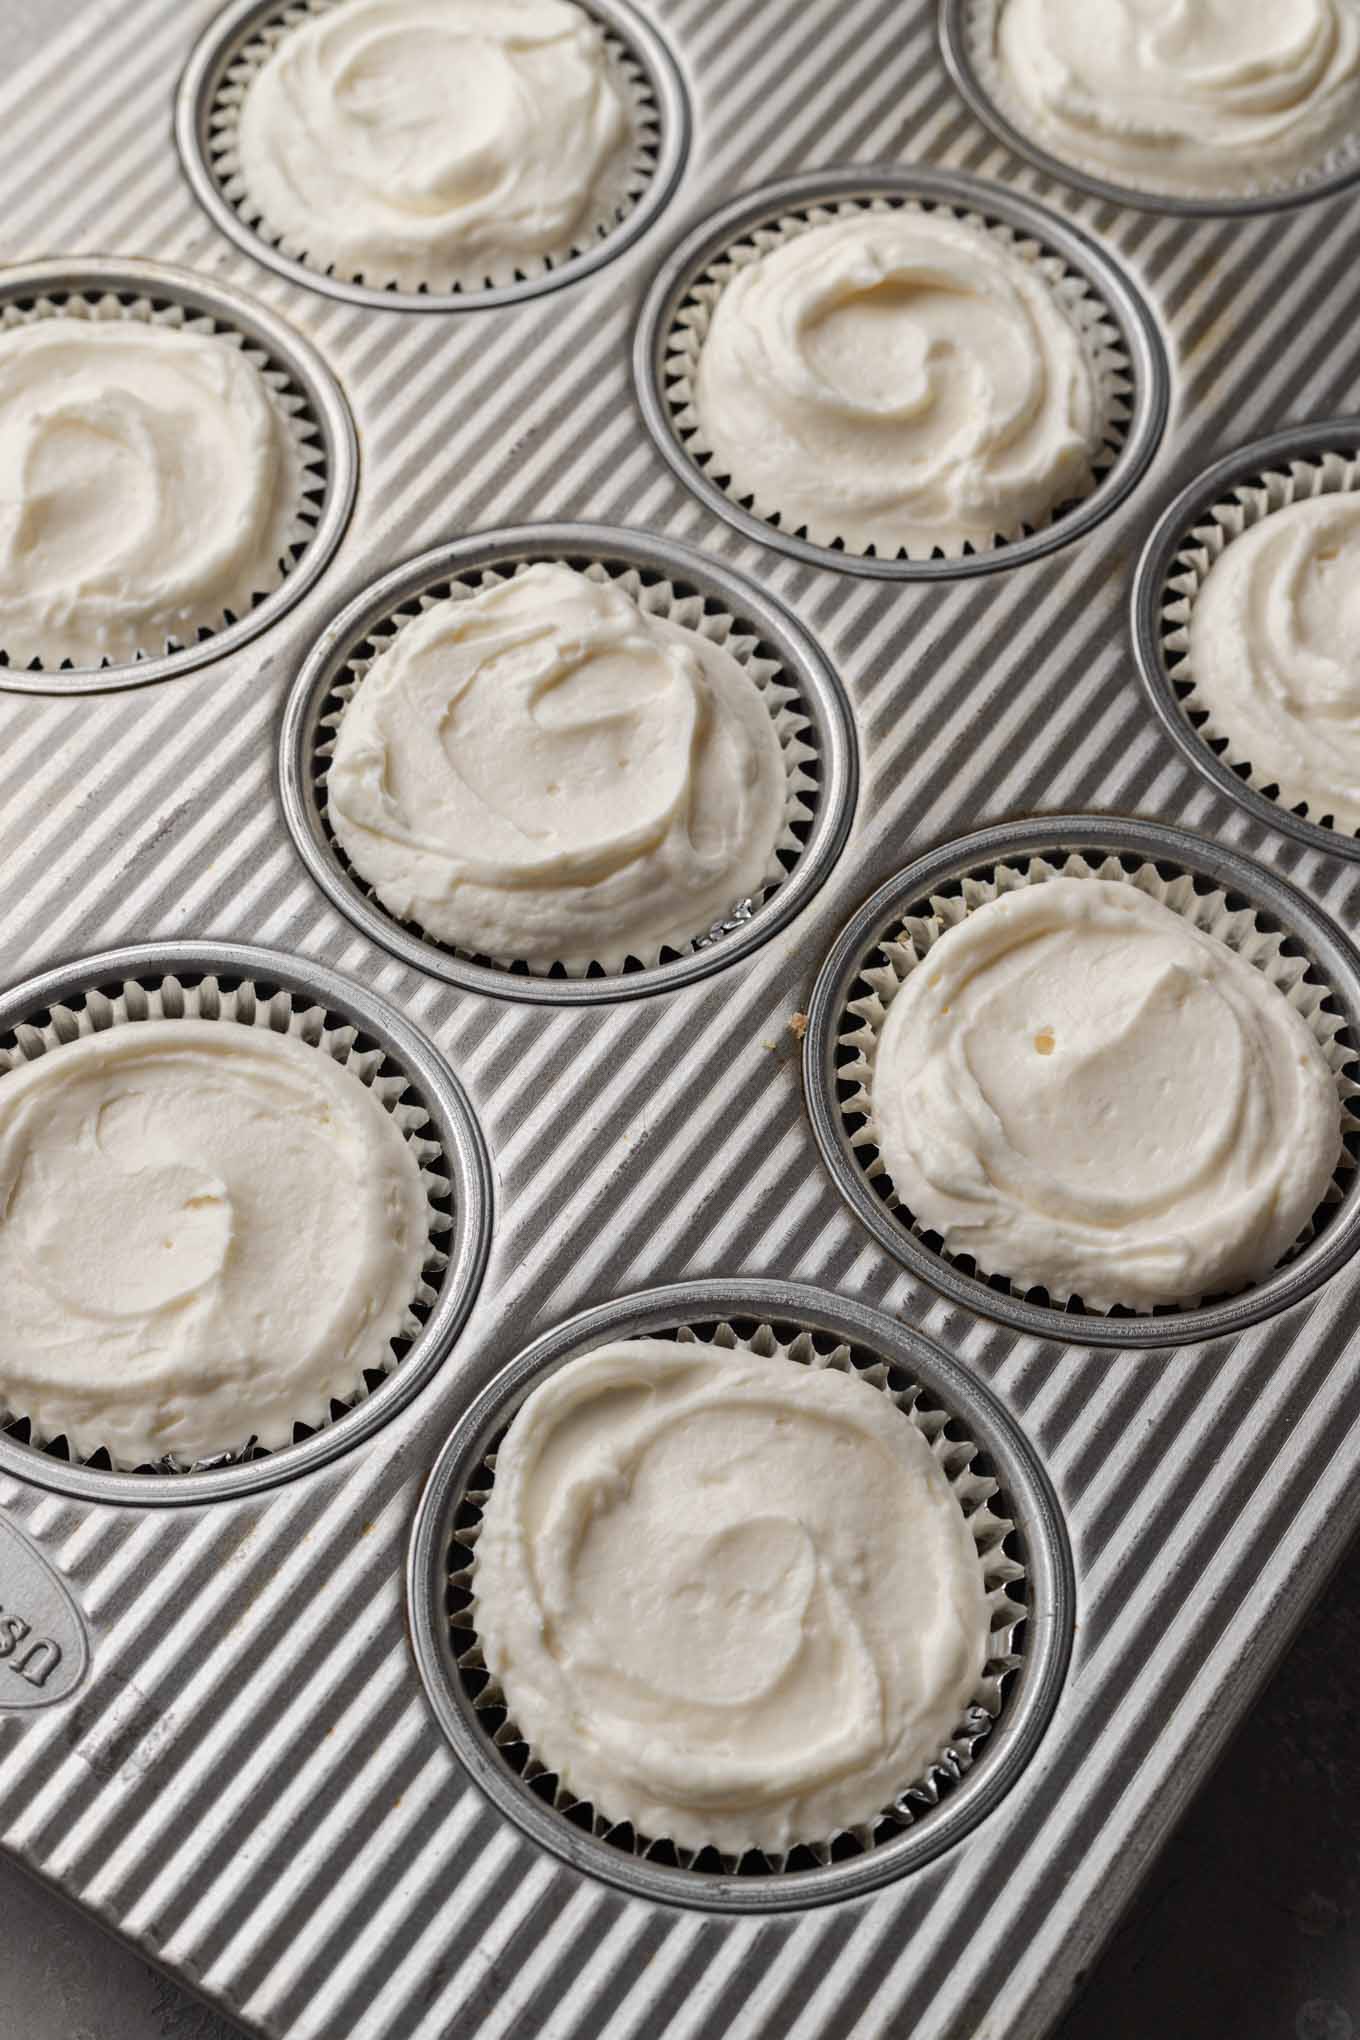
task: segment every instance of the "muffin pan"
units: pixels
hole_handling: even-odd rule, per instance
[[[62,1582],[71,1688],[14,1712],[15,1674],[0,1656],[0,1846],[267,2040],[500,2040],[511,2028],[557,2040],[765,2040],[784,2033],[1040,2036],[1052,2023],[1360,1518],[1360,1402],[1350,1187],[1279,1275],[1211,1319],[1149,1318],[1109,1348],[1096,1321],[1054,1311],[1020,1327],[1004,1297],[930,1254],[898,1255],[902,1226],[867,1185],[882,1237],[825,1166],[819,975],[867,900],[927,857],[912,900],[958,862],[1061,851],[1052,815],[1081,815],[1088,850],[1203,878],[1301,946],[1351,1029],[1357,871],[1332,834],[1304,838],[1171,740],[1140,686],[1128,613],[1135,566],[1164,508],[1231,450],[1353,404],[1346,339],[1360,314],[1349,198],[1260,217],[1197,219],[1090,200],[1007,152],[972,114],[940,61],[937,10],[925,0],[637,2],[672,52],[695,116],[682,171],[644,233],[635,210],[573,282],[427,317],[280,263],[233,211],[206,211],[173,146],[167,107],[198,34],[220,49],[272,10],[131,0],[121,10],[23,9],[0,90],[0,254],[31,280],[35,249],[105,249],[58,264],[43,288],[106,264],[145,291],[139,256],[193,267],[200,293],[258,322],[327,364],[363,455],[343,550],[258,639],[216,637],[190,683],[124,688],[97,676],[24,675],[0,689],[0,873],[5,913],[4,1025],[50,1028],[95,985],[245,975],[358,1027],[414,1076],[472,1217],[492,1195],[480,1146],[443,1087],[452,1071],[494,1170],[495,1233],[467,1251],[463,1325],[427,1367],[415,1347],[363,1405],[281,1453],[208,1472],[114,1477],[0,1436],[0,1620],[39,1621],[38,1578]],[[982,1447],[1024,1544],[1026,1616],[992,1730],[908,1825],[785,1870],[634,1861],[490,1745],[449,1663],[448,1517],[530,1355],[565,1350],[583,1321],[632,1324],[662,1290],[671,1324],[823,1330],[902,1364]],[[701,600],[708,622],[734,617],[791,673],[819,755],[809,837],[771,900],[659,979],[532,980],[438,951],[352,888],[310,810],[328,699],[363,629],[462,570],[496,570],[549,543]],[[695,468],[663,412],[653,366],[667,308],[751,212],[902,193],[998,218],[1093,284],[1131,368],[1126,434],[1099,490],[1047,530],[969,561],[864,562],[787,549]],[[1071,1550],[1071,1599],[1042,1571],[1047,1541],[1024,1480],[1054,1496],[1053,1536]]]
[[[850,1898],[932,1858],[994,1805],[1039,1741],[1062,1683],[1073,1617],[1072,1565],[1055,1499],[1026,1442],[989,1394],[941,1350],[899,1323],[793,1284],[730,1281],[683,1285],[622,1299],[548,1332],[501,1373],[460,1423],[430,1477],[412,1536],[407,1587],[418,1662],[437,1716],[466,1767],[501,1808],[575,1866],[646,1898],[743,1912]],[[481,1507],[494,1481],[496,1445],[526,1395],[559,1365],[612,1339],[659,1336],[786,1356],[794,1363],[851,1370],[894,1398],[929,1439],[972,1527],[992,1608],[991,1647],[979,1689],[938,1762],[868,1826],[776,1859],[754,1851],[738,1860],[687,1851],[608,1825],[594,1809],[566,1793],[525,1746],[482,1664],[469,1590]]]
[[[737,199],[700,224],[672,253],[652,285],[637,328],[633,364],[642,411],[661,454],[708,508],[744,533],[805,562],[888,580],[936,580],[1022,565],[1076,538],[1117,507],[1148,468],[1165,426],[1169,387],[1168,368],[1157,325],[1138,290],[1095,241],[1015,191],[924,168],[895,172],[854,165],[781,180]],[[1096,485],[1086,497],[1057,507],[1041,527],[948,557],[938,548],[924,558],[814,542],[775,511],[761,514],[705,447],[692,400],[692,377],[712,311],[724,286],[743,264],[815,225],[864,211],[905,209],[939,212],[994,235],[1006,249],[1035,264],[1068,310],[1095,370],[1101,401],[1101,444],[1092,462]]]
[[[303,666],[287,708],[281,736],[280,779],[286,817],[305,863],[332,898],[369,935],[411,964],[471,989],[548,1003],[596,1003],[686,984],[749,953],[795,915],[824,881],[849,828],[857,781],[857,759],[850,709],[836,675],[795,619],[756,587],[688,548],[618,530],[582,524],[534,527],[480,535],[435,550],[386,575],[339,616]],[[734,901],[731,916],[683,951],[667,951],[652,965],[633,959],[624,971],[531,972],[525,964],[502,965],[461,952],[388,913],[354,872],[334,836],[325,810],[325,774],[344,707],[376,656],[393,642],[403,623],[452,592],[470,594],[539,561],[561,562],[621,585],[640,605],[727,646],[759,687],[779,730],[789,786],[789,817],[777,854],[786,876],[754,899]]]
[[[1077,816],[988,829],[921,859],[880,888],[844,930],[816,983],[805,1038],[808,1099],[814,1130],[836,1185],[877,1240],[920,1276],[962,1304],[1029,1334],[1093,1345],[1141,1347],[1201,1340],[1240,1328],[1300,1301],[1346,1262],[1360,1243],[1360,1122],[1353,1108],[1360,1027],[1360,959],[1348,941],[1298,893],[1249,861],[1181,830],[1096,816]],[[1057,1308],[1042,1289],[1028,1289],[976,1269],[970,1257],[951,1254],[897,1202],[874,1140],[867,1088],[879,1028],[891,998],[934,939],[988,897],[1057,875],[1125,880],[1226,942],[1260,969],[1303,1012],[1337,1080],[1343,1153],[1326,1198],[1297,1246],[1271,1274],[1239,1294],[1182,1308],[1091,1311],[1076,1297]]]
[[[421,1287],[413,1301],[414,1335],[393,1342],[391,1363],[346,1404],[332,1402],[330,1422],[319,1428],[298,1427],[294,1443],[269,1453],[256,1446],[194,1466],[113,1471],[104,1452],[73,1460],[65,1439],[36,1440],[23,1410],[0,1407],[0,1466],[25,1479],[81,1498],[126,1503],[185,1503],[238,1497],[306,1472],[366,1437],[418,1392],[446,1358],[472,1306],[487,1256],[491,1227],[491,1178],[485,1144],[460,1086],[442,1061],[395,1010],[335,973],[268,950],[232,943],[145,944],[96,956],[31,981],[0,998],[0,1071],[18,1066],[86,1035],[150,1019],[196,1019],[207,1025],[237,1025],[290,1034],[352,1069],[358,1081],[387,1088],[386,1103],[415,1147],[424,1171],[431,1212],[430,1243]]]
[[[1165,510],[1140,557],[1131,595],[1131,623],[1139,667],[1153,707],[1169,734],[1193,765],[1255,818],[1311,846],[1342,857],[1360,858],[1360,837],[1311,810],[1307,803],[1289,804],[1263,762],[1248,759],[1218,730],[1189,678],[1185,636],[1193,603],[1209,569],[1234,539],[1286,503],[1321,494],[1354,492],[1360,455],[1360,420],[1341,418],[1284,429],[1225,456],[1187,486]]]
[[[327,365],[302,335],[243,293],[211,283],[191,271],[133,258],[114,261],[76,257],[18,264],[0,271],[0,330],[52,316],[140,321],[222,338],[241,347],[261,373],[297,447],[299,486],[293,539],[282,582],[239,617],[228,616],[218,629],[199,628],[192,643],[167,645],[130,661],[77,669],[68,661],[49,666],[12,663],[0,644],[0,688],[19,692],[80,693],[154,682],[222,658],[267,629],[305,594],[323,571],[344,534],[352,508],[357,479],[357,445],[350,411]]]
[[[240,176],[236,147],[238,111],[251,80],[283,37],[310,18],[325,13],[336,0],[243,0],[210,20],[183,73],[176,102],[176,138],[187,178],[216,225],[259,261],[309,289],[369,307],[443,311],[508,305],[584,277],[616,257],[651,226],[670,198],[683,168],[689,140],[689,108],[681,74],[661,34],[625,0],[587,0],[588,10],[601,27],[615,76],[633,117],[634,143],[624,191],[611,220],[594,223],[562,259],[537,258],[509,276],[471,280],[455,288],[404,289],[382,281],[341,274],[294,254],[260,214]]]

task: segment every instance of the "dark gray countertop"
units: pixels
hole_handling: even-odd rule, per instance
[[[1098,1966],[1056,2040],[1360,2040],[1360,1712],[1353,1698],[1360,1675],[1360,1552],[1358,1547],[1324,1596],[1229,1752],[1156,1865],[1138,1904]],[[4,1986],[0,2033],[32,2040],[234,2040],[234,2031],[0,1859],[0,1925]]]
[[[1154,1867],[1144,1891],[1054,2040],[1258,2040],[1356,2040],[1360,2033],[1360,1706],[1360,1551],[1354,1546],[1254,1710]]]

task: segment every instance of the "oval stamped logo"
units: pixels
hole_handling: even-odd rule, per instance
[[[0,1512],[0,1711],[28,1710],[64,1700],[79,1687],[89,1663],[86,1631],[72,1596],[60,1576],[24,1532]]]

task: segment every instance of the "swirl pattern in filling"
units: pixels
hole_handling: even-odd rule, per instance
[[[54,317],[0,333],[0,642],[13,663],[90,665],[164,651],[167,637],[192,642],[196,627],[220,628],[226,610],[241,614],[283,579],[283,553],[295,509],[297,457],[262,376],[239,349],[225,340],[138,322]]]
[[[1098,1308],[1172,1305],[1236,1289],[1267,1274],[1294,1243],[1322,1200],[1341,1151],[1339,1098],[1334,1077],[1306,1021],[1258,968],[1163,904],[1123,882],[1057,877],[1008,892],[975,909],[933,943],[892,999],[877,1046],[870,1089],[879,1147],[896,1192],[913,1217],[984,1271]]]
[[[906,212],[858,214],[802,232],[736,271],[716,303],[693,381],[699,436],[734,489],[789,530],[888,555],[989,544],[1044,521],[1053,508],[1090,490],[1100,417],[1095,371],[1076,327],[1042,272],[986,231],[940,215]]]
[[[1315,819],[1330,815],[1340,828],[1360,832],[1360,494],[1321,495],[1278,509],[1231,541],[1209,570],[1190,608],[1187,669],[1216,734],[1227,738],[1231,755],[1277,784],[1286,806],[1306,803]]]
[[[233,1023],[189,1020],[126,1023],[58,1048],[0,1077],[0,1402],[47,1439],[64,1434],[79,1455],[107,1447],[117,1465],[138,1466],[171,1454],[182,1463],[243,1447],[252,1436],[271,1449],[289,1442],[295,1422],[323,1424],[332,1398],[353,1396],[366,1368],[384,1368],[419,1287],[429,1236],[429,1206],[414,1151],[377,1096],[325,1053],[293,1038]]]
[[[610,205],[619,201],[632,146],[632,121],[599,26],[571,0],[343,0],[283,37],[248,88],[239,118],[241,178],[268,226],[311,263],[375,286],[442,288],[504,270],[527,258],[566,254],[580,231],[603,225]]]
[[[622,590],[559,565],[539,564],[474,596],[440,602],[407,626],[366,675],[343,715],[326,789],[329,819],[342,850],[389,910],[441,940],[500,961],[618,968],[629,955],[653,963],[662,944],[679,945],[705,932],[779,873],[774,850],[786,822],[787,778],[774,721],[753,681],[729,652],[695,632],[645,612]]]
[[[980,1562],[958,1502],[916,1425],[877,1388],[836,1370],[704,1346],[643,1338],[609,1345],[569,1363],[530,1394],[501,1445],[474,1564],[475,1621],[486,1662],[535,1755],[607,1818],[691,1848],[784,1850],[871,1819],[924,1772],[958,1724],[986,1662],[989,1617]]]
[[[1360,11],[1353,0],[1002,0],[994,45],[1000,72],[1028,127],[1052,152],[1088,169],[1149,189],[1207,195],[1262,188],[1324,155],[1360,115]]]

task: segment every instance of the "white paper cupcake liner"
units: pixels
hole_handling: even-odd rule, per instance
[[[1006,140],[1056,175],[1114,200],[1147,198],[1158,210],[1197,212],[1252,211],[1323,195],[1360,175],[1360,129],[1345,129],[1322,136],[1314,155],[1260,177],[1189,189],[1124,177],[1109,166],[1061,153],[1061,138],[1047,133],[1016,93],[996,57],[996,27],[1003,0],[947,0],[942,23],[946,52],[958,80],[980,115],[994,109]]]
[[[1342,1038],[1345,1026],[1331,989],[1285,934],[1267,928],[1251,906],[1233,904],[1228,894],[1185,873],[1169,878],[1150,860],[1110,855],[1094,862],[1077,851],[1056,862],[1036,855],[1017,863],[999,862],[986,876],[963,876],[956,891],[930,896],[927,912],[907,917],[894,933],[879,941],[856,978],[866,988],[847,1002],[837,1039],[839,1108],[858,1167],[879,1198],[920,1243],[966,1273],[975,1267],[972,1256],[952,1253],[938,1236],[921,1226],[896,1196],[881,1154],[872,1101],[872,1077],[882,1026],[897,991],[939,938],[977,908],[1005,893],[1057,877],[1125,882],[1183,917],[1199,930],[1218,939],[1262,972],[1307,1024],[1336,1081],[1343,1144],[1336,1170],[1322,1202],[1279,1265],[1284,1266],[1311,1241],[1343,1198],[1357,1164],[1351,1150],[1360,1125],[1353,1103],[1360,1091],[1349,1073],[1357,1058]],[[1072,1307],[1090,1317],[1164,1315],[1199,1309],[1205,1299],[1192,1297],[1149,1313],[1128,1304],[1094,1310],[1066,1292],[1011,1282],[1004,1272],[976,1267],[977,1277],[1007,1297]]]
[[[702,1343],[854,1374],[891,1398],[926,1438],[965,1515],[981,1564],[990,1618],[990,1654],[955,1731],[923,1774],[910,1780],[875,1819],[778,1854],[753,1850],[736,1857],[713,1848],[687,1849],[662,1836],[640,1836],[627,1823],[615,1823],[575,1795],[538,1759],[506,1712],[503,1690],[486,1670],[476,1630],[476,1548],[484,1508],[494,1482],[496,1453],[493,1446],[476,1469],[457,1514],[449,1566],[449,1624],[457,1670],[485,1735],[524,1783],[566,1820],[629,1857],[705,1873],[764,1875],[802,1870],[867,1854],[913,1825],[970,1771],[980,1746],[1004,1714],[1009,1682],[1022,1664],[1026,1566],[1005,1547],[1014,1528],[997,1480],[974,1467],[981,1448],[964,1435],[964,1422],[941,1407],[897,1366],[831,1338],[802,1329],[785,1342],[770,1323],[759,1323],[747,1337],[722,1321],[702,1333],[684,1324],[672,1334],[680,1343]]]
[[[1159,602],[1160,646],[1163,669],[1178,700],[1182,716],[1204,745],[1258,794],[1318,828],[1353,840],[1360,832],[1339,829],[1331,815],[1276,777],[1267,760],[1252,760],[1218,722],[1211,706],[1197,690],[1189,658],[1189,630],[1193,606],[1211,569],[1234,540],[1281,509],[1321,495],[1353,493],[1360,485],[1360,463],[1355,454],[1338,450],[1290,460],[1287,466],[1263,472],[1259,480],[1240,484],[1212,506],[1188,530],[1167,575]]]
[[[586,965],[557,963],[544,967],[511,956],[491,957],[440,942],[413,921],[397,920],[345,855],[330,825],[323,785],[346,708],[377,659],[389,651],[405,626],[443,599],[467,599],[520,573],[536,562],[524,558],[511,571],[488,567],[439,584],[398,608],[370,632],[332,688],[320,718],[313,762],[323,827],[333,858],[378,910],[437,951],[522,976],[582,979],[653,968],[672,957],[703,951],[744,926],[796,865],[812,823],[820,785],[815,774],[819,753],[808,739],[813,726],[777,661],[765,656],[755,631],[697,590],[690,591],[668,579],[645,577],[636,567],[596,560],[576,562],[589,580],[621,588],[644,612],[692,630],[730,653],[760,692],[778,736],[786,774],[785,820],[759,892],[733,902],[729,914],[696,937],[680,933],[642,954],[633,949],[604,950]]]
[[[383,1370],[367,1369],[343,1398],[331,1396],[297,1409],[294,1439],[324,1429],[364,1402],[399,1363],[433,1308],[449,1260],[440,1239],[452,1229],[449,1213],[450,1179],[442,1147],[423,1131],[431,1121],[406,1076],[381,1047],[364,1047],[360,1029],[293,992],[224,973],[196,981],[178,975],[129,979],[114,988],[90,989],[78,1003],[60,1004],[13,1028],[13,1046],[0,1046],[0,1076],[59,1047],[118,1026],[163,1019],[239,1025],[291,1036],[336,1061],[376,1095],[397,1123],[418,1160],[428,1205],[428,1242],[420,1280]],[[243,1438],[237,1447],[188,1464],[168,1458],[134,1471],[160,1475],[209,1471],[269,1455],[253,1438]],[[0,1427],[36,1450],[50,1450],[58,1441],[42,1435],[25,1411],[0,1403]],[[96,1448],[82,1463],[117,1468],[117,1462],[106,1448]]]
[[[273,227],[252,195],[241,170],[238,134],[241,108],[257,75],[282,41],[312,18],[326,14],[339,0],[290,0],[265,18],[234,51],[219,80],[209,111],[205,165],[221,197],[253,236],[288,259],[319,274],[366,290],[467,297],[546,279],[595,248],[628,219],[651,186],[659,154],[661,114],[648,72],[624,37],[598,16],[612,75],[629,113],[630,145],[594,196],[595,202],[570,239],[546,255],[522,254],[496,261],[480,256],[460,270],[430,274],[418,283],[387,276],[343,273],[332,264],[315,263],[305,242]]]
[[[265,587],[240,586],[220,609],[187,615],[164,635],[117,656],[101,656],[97,670],[111,672],[174,653],[211,638],[232,625],[280,589],[318,531],[327,484],[325,442],[305,396],[288,373],[253,340],[226,322],[168,296],[103,290],[48,289],[0,304],[0,332],[58,317],[102,323],[135,322],[217,340],[238,350],[258,373],[281,426],[280,443],[287,463],[286,484],[269,542],[276,566]],[[69,657],[52,661],[23,647],[13,656],[0,640],[0,666],[33,673],[78,671]]]
[[[736,508],[793,537],[850,557],[958,560],[1001,548],[1059,524],[1068,512],[1091,497],[1120,455],[1133,417],[1133,369],[1118,326],[1089,280],[1037,239],[964,203],[925,202],[906,194],[835,198],[809,205],[740,234],[694,276],[665,333],[661,392],[672,428],[687,456]],[[1037,523],[1018,523],[981,545],[963,533],[939,532],[930,550],[898,549],[895,556],[850,544],[831,522],[794,526],[776,501],[757,498],[726,474],[706,440],[694,393],[698,364],[718,300],[736,273],[809,230],[861,213],[942,212],[956,222],[991,237],[1041,275],[1078,334],[1094,372],[1099,405],[1098,439],[1091,457],[1092,483],[1084,497],[1053,506]]]

